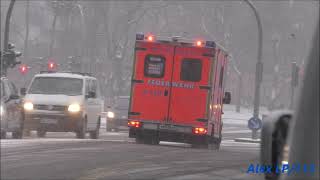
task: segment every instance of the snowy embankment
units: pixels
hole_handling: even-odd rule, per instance
[[[243,107],[240,108],[240,113],[236,112],[236,108],[235,105],[225,105],[223,106],[223,110],[224,114],[222,116],[223,123],[225,124],[242,125],[247,126],[248,121],[253,115],[253,108],[250,109]],[[262,107],[260,109],[260,118],[262,118],[262,114],[267,114],[268,112],[268,110],[266,108]]]

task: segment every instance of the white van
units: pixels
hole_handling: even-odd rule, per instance
[[[25,94],[23,105],[24,109],[24,129],[28,131],[36,130],[38,137],[44,137],[48,131],[55,132],[75,132],[78,139],[79,138],[85,138],[86,132],[90,132],[90,137],[95,139],[99,137],[100,119],[101,112],[103,112],[104,102],[101,97],[99,85],[97,79],[87,74],[82,73],[58,72],[46,72],[35,75],[28,89],[22,89],[20,93]]]

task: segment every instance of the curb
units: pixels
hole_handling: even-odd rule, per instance
[[[234,141],[237,142],[244,142],[255,143],[259,143],[262,141],[259,139],[245,138],[235,138]]]

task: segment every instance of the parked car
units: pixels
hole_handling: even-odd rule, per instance
[[[15,138],[22,138],[23,126],[23,113],[21,103],[21,99],[16,88],[14,84],[5,77],[1,77],[1,104],[0,108],[1,120],[1,137],[2,139],[6,138],[7,132],[12,132],[12,137]]]
[[[120,96],[116,98],[115,103],[112,107],[109,107],[109,109],[107,113],[107,123],[106,130],[109,131],[113,131],[111,130],[118,131],[120,127],[126,127],[127,129],[128,117],[128,112],[129,106],[130,96]]]
[[[25,123],[24,126],[28,131],[36,129],[38,137],[44,137],[47,131],[60,132],[75,132],[78,139],[79,138],[85,138],[86,133],[89,132],[91,138],[98,138],[100,125],[100,116],[104,105],[101,96],[97,79],[88,74],[80,73],[46,72],[35,75],[27,91],[23,88],[21,93],[26,94],[24,100]]]

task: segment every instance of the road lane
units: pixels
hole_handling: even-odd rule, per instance
[[[197,149],[191,148],[189,144],[166,142],[161,141],[159,146],[135,144],[134,139],[128,138],[128,132],[124,131],[120,132],[106,132],[104,127],[100,131],[100,138],[96,140],[88,139],[75,139],[75,133],[47,133],[46,138],[37,138],[35,131],[30,136],[20,140],[12,139],[1,140],[1,179],[82,179],[162,179],[166,180],[175,179],[259,179],[263,176],[245,174],[249,163],[258,163],[259,159],[259,144],[235,142],[233,138],[242,137],[250,137],[251,133],[247,128],[244,118],[243,119],[235,120],[239,123],[226,122],[223,127],[223,140],[219,151],[215,151],[204,149]]]
[[[249,151],[239,148],[244,145],[224,146],[229,143],[223,143],[220,151],[212,151],[204,149],[193,149],[184,144],[173,144],[162,142],[160,146],[143,145],[139,144],[111,142],[107,140],[88,140],[74,141],[70,140],[62,141],[58,141],[55,139],[49,139],[45,142],[39,141],[34,141],[32,146],[19,146],[19,148],[9,147],[3,147],[1,155],[1,179],[50,179],[84,179],[134,179],[167,178],[197,174],[205,174],[220,171],[224,169],[229,169],[233,170],[235,174],[243,175],[249,162],[258,162],[258,147],[250,146],[256,150]],[[225,177],[229,177],[227,173]],[[10,152],[15,151],[15,153]]]

